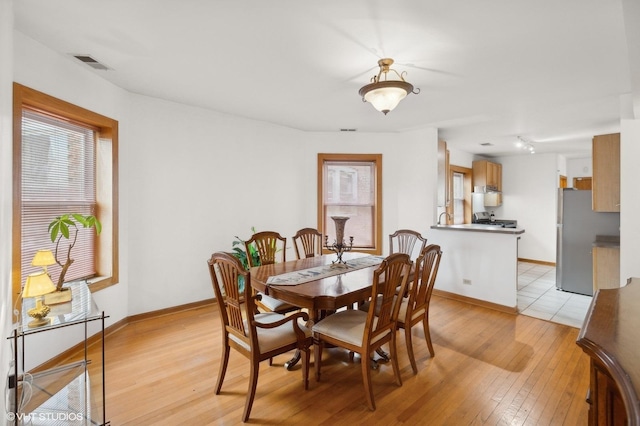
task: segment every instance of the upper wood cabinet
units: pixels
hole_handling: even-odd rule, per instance
[[[620,133],[614,134],[601,135],[593,137],[592,150],[592,166],[593,170],[592,189],[592,207],[594,211],[605,212],[620,212]]]
[[[498,191],[502,191],[502,168],[501,164],[496,163],[485,160],[473,161],[473,186],[489,186],[496,187]]]

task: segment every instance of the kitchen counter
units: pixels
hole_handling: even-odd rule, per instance
[[[436,294],[485,306],[507,312],[517,313],[517,281],[518,241],[525,232],[524,228],[504,228],[493,225],[468,224],[464,225],[434,225],[427,232],[428,243],[440,245],[443,253],[435,286]]]
[[[461,231],[484,232],[496,233],[509,234],[515,234],[517,235],[522,234],[526,231],[522,228],[504,228],[497,226],[493,225],[477,224],[462,224],[458,225],[437,225],[431,226],[431,229],[448,230]]]
[[[614,248],[620,248],[620,236],[603,236],[597,235],[595,240],[592,245],[593,247]]]

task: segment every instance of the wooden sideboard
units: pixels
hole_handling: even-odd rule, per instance
[[[631,278],[625,287],[613,289],[601,289],[595,294],[576,343],[591,357],[591,381],[587,401],[590,405],[589,410],[589,425],[640,425],[640,402],[638,398],[640,391],[640,278]]]

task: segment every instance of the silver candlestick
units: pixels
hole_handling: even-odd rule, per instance
[[[343,252],[344,253],[351,250],[353,246],[353,236],[349,236],[349,244],[347,245],[344,240],[344,232],[345,224],[349,217],[341,216],[331,216],[331,217],[335,224],[336,230],[336,241],[331,245],[328,244],[328,235],[325,235],[325,242],[324,247],[328,250],[334,251],[337,255],[337,259],[331,263],[337,267],[345,267],[347,262],[342,259]]]

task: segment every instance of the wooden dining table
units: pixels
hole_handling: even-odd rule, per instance
[[[269,284],[269,278],[298,271],[303,271],[330,264],[337,259],[335,254],[314,257],[255,267],[250,269],[252,287],[265,294],[285,302],[308,310],[311,325],[318,321],[321,312],[334,310],[366,300],[371,296],[372,282],[374,273],[380,262],[373,265],[354,270],[334,265],[335,275],[320,278],[298,284],[289,284],[285,285]],[[352,260],[370,255],[354,252],[349,252],[342,255],[347,264]]]
[[[255,267],[250,268],[251,286],[256,290],[265,294],[301,308],[306,308],[309,315],[308,328],[321,319],[324,313],[334,311],[369,299],[371,295],[374,272],[381,262],[355,270],[334,265],[335,275],[320,278],[298,284],[277,285],[268,283],[270,277],[275,277],[298,271],[305,271],[310,269],[332,264],[336,259],[335,253],[314,257]],[[353,252],[343,253],[343,259],[348,264],[353,260],[370,255]],[[285,367],[289,369],[295,365],[300,358],[297,352],[293,359],[285,363]]]

